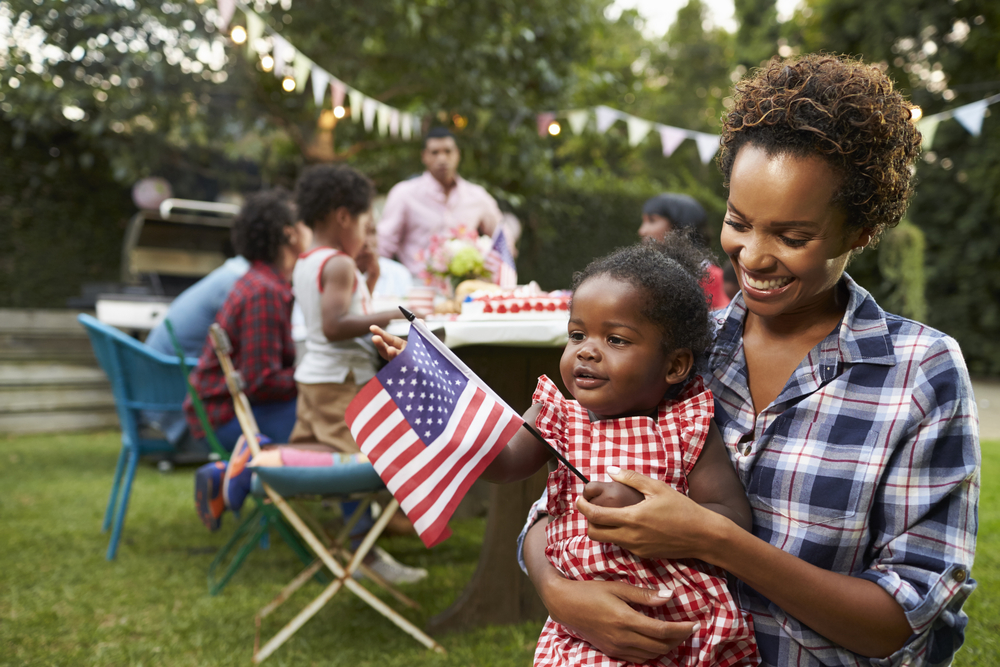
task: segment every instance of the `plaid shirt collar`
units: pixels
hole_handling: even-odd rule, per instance
[[[863,363],[893,366],[897,360],[884,312],[866,290],[859,285],[845,272],[843,280],[848,289],[849,299],[844,318],[836,331],[821,343],[821,352],[815,367],[819,375],[814,389],[836,377],[838,364]],[[726,309],[721,310],[716,322],[718,327],[710,361],[711,370],[715,371],[727,360],[733,360],[733,355],[741,348],[743,325],[747,310],[741,291],[734,298]]]

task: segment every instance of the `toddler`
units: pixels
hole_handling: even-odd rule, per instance
[[[640,558],[612,544],[596,543],[587,537],[587,521],[575,506],[581,493],[594,504],[622,506],[642,501],[640,493],[616,482],[601,482],[614,467],[629,469],[665,482],[749,530],[750,506],[713,423],[713,398],[694,371],[710,341],[709,311],[700,283],[704,278],[704,252],[679,233],[660,243],[645,243],[625,248],[594,262],[575,276],[567,345],[560,361],[560,378],[575,400],[566,400],[549,378],[541,377],[525,418],[576,468],[592,481],[586,485],[563,464],[548,476],[547,558],[566,577],[579,580],[623,581],[635,586],[672,591],[664,605],[643,609],[652,618],[693,624],[690,636],[672,652],[651,663],[664,666],[705,667],[759,664],[751,619],[738,608],[727,587],[724,571],[695,560],[672,561]],[[625,665],[603,654],[550,618],[543,628],[535,654],[535,665]],[[529,477],[551,458],[549,450],[523,428],[489,466],[482,477],[493,482],[510,482]],[[402,342],[373,328],[383,356],[392,357]]]

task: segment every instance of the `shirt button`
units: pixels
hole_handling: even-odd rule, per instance
[[[744,456],[749,456],[752,450],[752,446],[751,445],[747,445],[743,451]]]
[[[953,579],[958,583],[964,582],[967,577],[967,573],[964,569],[958,568],[960,569],[955,570],[953,574]]]

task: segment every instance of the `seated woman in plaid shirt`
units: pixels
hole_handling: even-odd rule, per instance
[[[735,103],[724,122],[720,163],[730,191],[721,241],[740,282],[741,292],[719,317],[706,380],[715,397],[715,418],[730,458],[747,491],[753,514],[752,533],[666,485],[629,470],[611,477],[643,493],[644,500],[634,506],[610,509],[581,498],[577,506],[589,521],[589,536],[647,558],[699,558],[736,576],[733,591],[742,610],[752,613],[762,664],[783,666],[856,665],[948,665],[963,641],[967,618],[961,607],[976,585],[970,576],[975,547],[980,460],[975,406],[967,370],[956,341],[940,332],[884,311],[844,271],[849,259],[901,219],[911,193],[911,168],[921,145],[908,105],[878,68],[847,59],[811,55],[783,62],[775,60],[736,85]],[[525,564],[552,617],[607,654],[639,663],[666,654],[690,634],[690,625],[653,620],[630,606],[657,604],[657,593],[614,582],[566,580],[545,558],[545,527],[532,516],[522,545]]]
[[[251,262],[251,267],[234,285],[215,320],[226,332],[232,344],[233,363],[246,382],[246,393],[263,434],[275,442],[286,442],[295,422],[296,388],[294,380],[295,348],[291,332],[292,293],[290,279],[298,256],[311,241],[312,232],[296,219],[290,193],[280,188],[250,194],[234,222],[232,238],[235,251]],[[204,404],[207,415],[221,445],[231,451],[242,432],[236,418],[232,399],[225,384],[225,377],[210,341],[206,340],[198,365],[188,378]],[[183,405],[192,436],[204,437],[203,430],[188,397]]]

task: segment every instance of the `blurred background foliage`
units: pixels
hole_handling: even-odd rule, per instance
[[[664,189],[689,192],[707,206],[716,244],[726,197],[717,168],[702,165],[690,140],[665,159],[654,133],[637,147],[629,147],[623,122],[599,136],[592,126],[580,136],[537,137],[535,113],[606,105],[661,123],[716,133],[734,81],[767,58],[819,50],[854,54],[881,65],[927,115],[1000,93],[1000,4],[992,0],[929,2],[922,0],[804,0],[790,19],[779,23],[774,0],[736,0],[736,33],[714,27],[701,0],[689,0],[665,35],[650,35],[635,11],[610,11],[608,0],[578,0],[571,9],[557,0],[386,0],[256,0],[252,7],[296,47],[342,80],[383,102],[453,128],[463,151],[462,175],[485,186],[525,224],[518,271],[549,289],[561,287],[592,257],[634,239],[643,199]],[[127,190],[139,177],[166,177],[177,196],[206,199],[276,184],[291,185],[301,166],[318,161],[347,161],[370,175],[384,194],[395,182],[420,172],[419,144],[366,133],[349,118],[323,129],[311,94],[284,93],[278,79],[214,28],[218,12],[211,1],[0,0],[0,307],[60,307],[87,282],[117,279],[121,234],[132,209]],[[980,138],[972,137],[954,121],[944,121],[917,169],[918,189],[905,226],[853,262],[850,272],[888,308],[925,321],[957,337],[974,374],[1000,375],[1000,125],[987,118]]]

